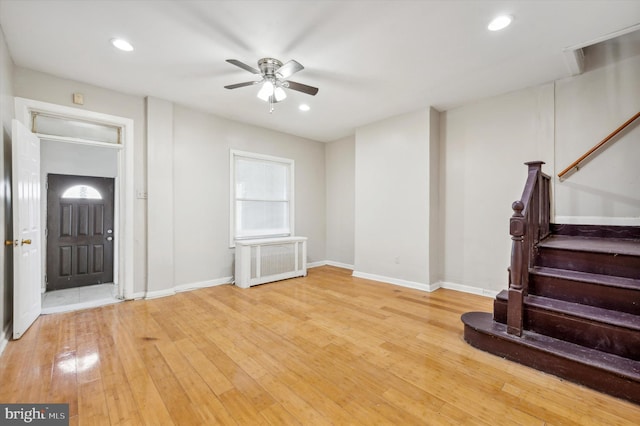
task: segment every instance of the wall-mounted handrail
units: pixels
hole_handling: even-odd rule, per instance
[[[573,163],[558,174],[558,177],[561,178],[566,174],[573,169],[578,167],[580,163],[608,142],[623,130],[634,121],[640,117],[640,111],[611,133],[600,142],[593,147],[575,161]]]
[[[528,177],[521,198],[513,203],[512,207],[514,212],[510,220],[510,232],[512,239],[512,249],[509,273],[509,283],[507,313],[507,333],[521,337],[523,326],[523,305],[524,297],[528,294],[529,270],[534,265],[536,245],[550,233],[550,177],[542,172],[541,168],[544,162],[537,161],[525,163],[528,167]]]

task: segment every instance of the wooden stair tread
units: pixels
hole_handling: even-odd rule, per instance
[[[605,309],[593,306],[533,295],[529,295],[524,298],[525,306],[533,307],[551,311],[565,315],[576,317],[614,326],[621,327],[640,332],[640,316],[624,312]],[[495,297],[500,300],[508,302],[508,290],[504,290]]]
[[[636,256],[640,256],[640,240],[632,239],[602,238],[559,235],[551,235],[539,243],[537,247],[565,250],[585,251],[590,252]]]
[[[603,238],[634,239],[640,240],[640,226],[599,225],[556,224],[551,223],[550,226],[552,234],[572,236],[577,236]]]
[[[466,327],[470,327],[479,332],[500,339],[508,341],[516,345],[532,348],[539,352],[550,353],[557,357],[563,358],[579,364],[587,365],[594,368],[608,372],[635,382],[640,386],[640,361],[635,361],[631,359],[600,351],[533,332],[525,330],[520,338],[507,333],[507,325],[493,321],[491,313],[477,312],[469,312],[462,315],[462,320]]]
[[[538,266],[531,268],[530,273],[534,275],[549,277],[560,278],[573,281],[584,282],[592,284],[598,284],[606,286],[622,288],[640,291],[640,279],[629,278],[609,275],[598,274],[571,270]]]

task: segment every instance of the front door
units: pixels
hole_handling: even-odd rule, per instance
[[[13,235],[14,241],[8,241],[13,247],[14,272],[13,295],[13,338],[17,339],[22,336],[41,313],[41,266],[40,183],[40,140],[15,118],[12,122],[12,171]]]
[[[114,234],[113,230],[114,218],[114,178],[108,178],[48,174],[47,206],[47,290],[54,290],[113,282]]]

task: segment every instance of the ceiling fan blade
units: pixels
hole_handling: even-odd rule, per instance
[[[287,81],[286,83],[288,88],[294,90],[314,96],[315,95],[316,95],[319,89],[315,87],[295,82],[291,81]]]
[[[301,64],[294,60],[290,60],[277,69],[276,72],[278,74],[284,79],[285,79],[297,72],[305,68]]]
[[[242,62],[235,59],[227,59],[226,62],[227,62],[241,68],[254,74],[260,74],[262,73],[258,70]]]
[[[261,81],[252,81],[250,82],[246,82],[240,83],[224,86],[227,89],[234,89],[247,86],[258,84]]]

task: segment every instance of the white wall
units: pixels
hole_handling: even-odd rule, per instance
[[[390,118],[357,129],[355,141],[355,275],[370,278],[390,279],[400,284],[423,288],[428,288],[430,284],[430,196],[431,192],[430,157],[430,108]]]
[[[443,282],[461,286],[496,291],[506,288],[511,242],[508,227],[512,202],[520,198],[526,178],[526,161],[542,160],[547,163],[542,169],[548,174],[553,173],[553,83],[496,97],[450,110],[441,114],[441,170],[442,180],[440,220],[443,231]]]
[[[429,284],[441,282],[442,278],[442,259],[443,232],[441,225],[440,210],[441,196],[440,191],[441,187],[440,182],[441,178],[440,161],[440,112],[431,107],[429,111],[430,116],[429,137],[430,142],[429,155],[429,232]]]
[[[325,149],[326,181],[326,260],[338,265],[345,266],[353,268],[354,261],[355,219],[355,135],[326,144]]]
[[[187,286],[233,276],[233,249],[229,248],[229,150],[233,149],[288,158],[295,160],[295,234],[308,237],[308,262],[325,261],[325,145],[321,143],[232,121],[181,106],[175,104],[174,109],[174,221],[175,280],[177,286]]]
[[[556,82],[556,145],[555,150],[557,173],[566,167],[640,110],[640,55],[618,63],[596,69],[579,76]],[[640,118],[631,127],[601,150],[577,172],[573,173],[561,182],[556,179],[555,189],[556,199],[556,213],[559,222],[586,223],[603,223],[640,226],[640,170],[637,163],[640,158]]]
[[[175,284],[174,209],[173,122],[173,104],[168,101],[147,96],[146,100],[147,152],[147,206],[149,214],[147,220],[147,272],[148,284],[147,289],[148,295],[155,294],[162,294],[168,290],[170,294]]]
[[[76,175],[82,176],[117,177],[117,152],[113,149],[67,143],[42,139],[41,142],[41,174],[43,183],[49,173]]]
[[[0,119],[1,123],[0,134],[0,177],[2,181],[0,185],[0,218],[2,225],[0,229],[0,242],[3,242],[12,235],[11,224],[8,219],[11,209],[9,189],[11,162],[11,121],[14,115],[13,88],[13,63],[8,50],[2,29],[0,27]],[[13,299],[13,276],[12,272],[13,248],[8,248],[3,244],[3,254],[0,260],[0,354],[4,347],[7,332],[12,320],[13,311],[12,307]]]

